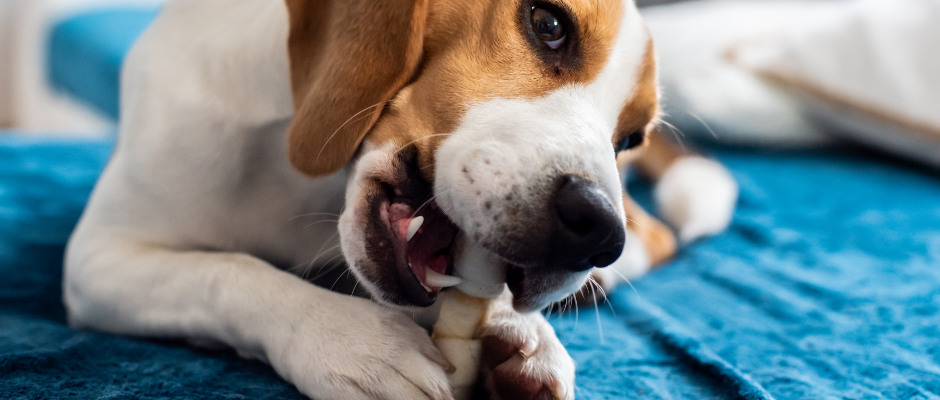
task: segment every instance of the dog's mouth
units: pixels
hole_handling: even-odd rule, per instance
[[[458,285],[461,280],[453,275],[461,230],[436,203],[431,183],[424,178],[412,154],[405,152],[398,154],[398,166],[393,174],[377,174],[357,184],[368,188],[364,200],[367,212],[357,214],[363,230],[361,243],[366,255],[358,260],[355,267],[360,278],[369,283],[367,287],[384,302],[396,305],[426,307],[433,305],[441,289]],[[543,307],[558,292],[569,287],[575,276],[568,270],[540,262],[524,264],[509,258],[497,251],[491,250],[500,258],[506,273],[506,284],[513,295],[516,308],[520,310],[534,310]]]
[[[440,209],[433,200],[426,201],[417,207],[393,197],[387,200],[381,201],[379,205],[380,217],[387,225],[396,254],[401,256],[397,258],[396,268],[403,295],[412,303],[419,306],[430,306],[436,299],[437,295],[442,288],[456,285],[460,282],[459,278],[448,275],[453,272],[454,257],[452,248],[459,230]]]
[[[461,280],[451,275],[453,271],[456,238],[460,230],[442,211],[434,200],[431,184],[423,178],[412,154],[405,152],[399,158],[401,168],[394,178],[388,177],[384,179],[376,177],[373,181],[375,190],[371,199],[371,216],[368,231],[372,239],[366,243],[369,256],[377,266],[385,271],[372,280],[385,292],[383,297],[392,303],[425,307],[433,305],[441,288],[457,285]]]

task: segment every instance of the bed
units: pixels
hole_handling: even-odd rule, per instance
[[[548,317],[578,365],[577,399],[843,399],[940,399],[940,176],[936,172],[845,145],[817,150],[764,151],[751,148],[711,146],[706,149],[730,168],[742,189],[733,223],[726,233],[689,245],[660,269],[612,293],[597,307],[551,313]],[[61,300],[61,265],[65,243],[113,147],[113,139],[28,138],[10,131],[0,135],[0,398],[270,399],[304,398],[264,364],[241,359],[231,351],[211,351],[189,347],[180,342],[133,338],[68,328]],[[90,82],[95,76],[116,79],[106,68],[53,68],[53,82],[108,114],[117,115],[115,99],[64,82]],[[630,191],[649,205],[650,187],[642,181],[630,181]],[[138,10],[145,21],[150,10]]]
[[[714,154],[730,167],[741,186],[740,206],[728,232],[688,247],[664,267],[613,293],[598,307],[552,314],[549,318],[578,364],[578,399],[646,398],[651,399],[764,399],[815,398],[928,399],[940,397],[940,180],[932,173],[855,150],[775,154],[733,149],[714,149]],[[65,242],[114,144],[110,140],[30,139],[13,135],[0,140],[0,398],[302,398],[267,366],[238,358],[233,352],[200,350],[175,342],[131,338],[68,328],[60,298],[61,260]],[[641,181],[632,185],[633,192],[648,199],[649,189]]]

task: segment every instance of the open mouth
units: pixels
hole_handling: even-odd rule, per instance
[[[399,265],[398,270],[405,296],[416,305],[429,305],[433,303],[440,289],[460,284],[460,279],[449,275],[453,270],[454,255],[452,249],[457,234],[459,230],[439,208],[432,199],[415,209],[406,203],[384,202],[380,205],[381,217],[386,221],[395,239],[395,245],[399,250],[403,249],[405,265]]]
[[[392,249],[384,249],[385,253],[393,249],[399,291],[404,300],[413,305],[425,307],[433,304],[442,288],[458,285],[461,279],[448,275],[453,273],[455,239],[460,231],[441,210],[431,195],[431,186],[414,171],[407,171],[403,180],[394,184],[382,183],[384,197],[380,195],[375,201],[374,211],[380,226],[384,225],[384,235],[392,245]]]

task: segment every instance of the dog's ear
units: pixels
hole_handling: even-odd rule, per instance
[[[289,159],[295,168],[309,176],[322,176],[339,170],[353,155],[364,137],[378,119],[386,104],[407,82],[415,72],[421,56],[428,0],[286,0],[290,22],[288,48],[295,115],[289,131]]]

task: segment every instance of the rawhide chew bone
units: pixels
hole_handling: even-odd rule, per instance
[[[485,321],[491,302],[503,292],[505,280],[505,272],[498,257],[479,245],[468,241],[458,255],[454,265],[455,275],[461,279],[461,283],[454,287],[443,291],[438,300],[441,304],[440,315],[433,328],[432,340],[444,356],[455,368],[448,376],[452,392],[456,400],[468,400],[479,372],[482,347],[478,332]]]

